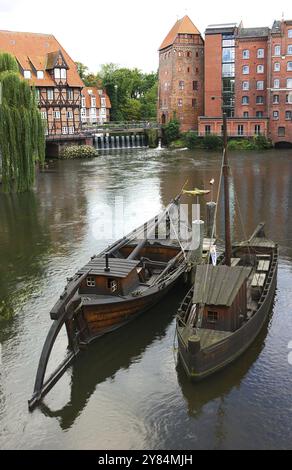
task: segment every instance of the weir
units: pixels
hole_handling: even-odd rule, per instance
[[[100,150],[125,149],[135,149],[146,148],[148,147],[147,142],[147,137],[143,134],[129,135],[125,135],[111,136],[100,134],[95,134],[95,144],[96,148]]]

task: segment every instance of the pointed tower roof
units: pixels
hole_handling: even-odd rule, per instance
[[[159,50],[165,49],[165,48],[170,46],[173,45],[178,34],[188,34],[201,35],[199,31],[188,16],[187,15],[182,18],[183,19],[178,20],[166,37],[160,47]]]

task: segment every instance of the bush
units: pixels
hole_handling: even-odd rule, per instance
[[[237,139],[239,140],[233,139],[228,142],[228,149],[231,150],[256,150],[256,146],[254,142],[246,139]]]
[[[222,138],[216,135],[215,135],[209,134],[211,135],[206,135],[203,139],[203,147],[206,149],[211,150],[222,149],[223,147],[223,142]]]
[[[255,137],[254,136],[254,141],[257,149],[271,149],[273,146],[272,142],[265,137],[264,135],[259,135]]]
[[[176,119],[174,119],[169,122],[169,123],[165,125],[164,129],[164,133],[167,145],[174,141],[180,138],[180,122]]]
[[[98,156],[98,152],[95,148],[90,146],[83,145],[81,146],[67,146],[62,149],[60,154],[60,158],[63,159],[86,159],[95,158]]]
[[[185,134],[184,139],[186,143],[186,145],[189,149],[193,149],[199,146],[200,144],[200,140],[196,132],[192,131],[189,131],[189,132]]]

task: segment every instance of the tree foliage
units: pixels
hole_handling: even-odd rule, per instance
[[[180,136],[180,122],[175,118],[171,120],[164,126],[164,133],[167,145],[174,141],[177,140]]]
[[[112,63],[102,65],[100,70],[97,74],[88,73],[88,68],[82,64],[77,63],[79,72],[86,86],[94,86],[104,88],[107,92],[110,98],[112,106],[111,115],[111,120],[116,121],[147,120],[155,119],[157,112],[158,78],[157,73],[144,73],[138,69],[122,68]]]
[[[0,114],[0,149],[2,164],[2,178],[3,188],[5,192],[23,192],[31,189],[34,183],[35,175],[35,165],[36,161],[44,162],[45,153],[45,143],[44,130],[40,114],[37,105],[35,97],[35,91],[32,91],[30,85],[20,77],[16,60],[10,55],[6,53],[0,53],[0,81],[1,91]]]

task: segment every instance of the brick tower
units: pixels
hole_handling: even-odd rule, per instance
[[[185,132],[198,129],[198,117],[204,115],[204,41],[200,33],[187,15],[181,19],[178,20],[165,39],[159,49],[159,89],[158,112],[158,122],[164,124],[176,116],[181,124],[181,131]]]

